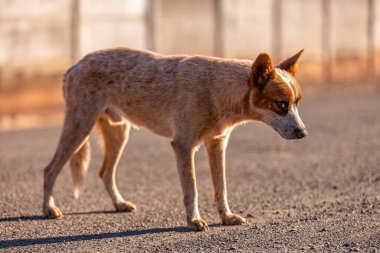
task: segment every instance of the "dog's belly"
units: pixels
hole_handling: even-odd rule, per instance
[[[156,134],[167,138],[172,138],[173,136],[173,132],[170,126],[170,122],[167,121],[167,119],[152,119],[142,118],[138,116],[134,115],[128,115],[127,113],[127,120],[131,122],[134,125],[140,127],[144,127]]]
[[[162,114],[158,116],[157,114],[150,113],[145,113],[140,110],[135,109],[130,107],[122,109],[116,106],[108,106],[104,112],[109,116],[111,121],[115,124],[121,123],[125,121],[129,121],[133,126],[138,127],[144,127],[156,134],[168,138],[173,138],[173,132],[172,130],[170,116],[166,114]]]

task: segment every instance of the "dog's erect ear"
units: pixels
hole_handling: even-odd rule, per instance
[[[253,87],[257,87],[261,90],[264,88],[266,83],[273,78],[274,78],[275,73],[273,64],[271,59],[269,55],[265,53],[261,53],[256,59],[252,66],[252,73],[250,83]]]
[[[291,57],[281,62],[277,67],[281,69],[285,70],[291,74],[294,76],[298,69],[298,65],[299,59],[302,54],[304,50],[303,48],[302,50],[298,52],[298,53]]]

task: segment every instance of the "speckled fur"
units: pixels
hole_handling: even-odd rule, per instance
[[[117,210],[122,211],[132,211],[137,208],[122,197],[117,188],[115,180],[115,173],[117,164],[128,137],[131,125],[149,128],[152,132],[170,139],[175,154],[183,191],[188,225],[197,230],[205,230],[209,227],[199,214],[196,182],[194,168],[194,154],[198,145],[204,143],[208,152],[214,187],[216,204],[223,223],[230,225],[247,223],[244,218],[231,212],[227,202],[227,194],[225,178],[225,151],[229,136],[234,126],[247,120],[260,120],[265,122],[268,112],[275,113],[272,104],[275,97],[288,98],[293,95],[277,75],[268,55],[262,53],[255,61],[184,55],[166,56],[150,52],[123,48],[94,52],[86,56],[78,63],[69,69],[65,75],[63,88],[66,105],[66,115],[61,137],[55,155],[45,170],[43,211],[45,215],[54,218],[59,218],[63,215],[55,205],[52,193],[55,180],[65,163],[71,158],[78,168],[82,168],[80,161],[85,161],[88,156],[82,149],[88,150],[88,135],[96,123],[104,140],[105,156],[100,175]],[[300,54],[290,62],[283,62],[284,69],[293,75]]]

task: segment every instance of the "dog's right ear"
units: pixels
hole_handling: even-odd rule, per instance
[[[251,77],[249,81],[249,85],[252,87],[256,87],[260,90],[264,89],[266,83],[270,80],[274,78],[275,74],[274,65],[273,67],[272,61],[269,55],[265,53],[261,53],[256,59],[252,66],[252,70]]]

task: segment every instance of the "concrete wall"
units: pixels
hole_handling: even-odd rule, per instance
[[[145,48],[145,26],[144,22],[145,14],[145,1],[127,0],[114,0],[106,1],[106,5],[104,0],[82,0],[80,6],[80,17],[81,21],[80,30],[80,55],[82,56],[87,53],[97,50],[111,47],[128,45],[130,47],[141,48]]]
[[[224,43],[225,47],[224,52],[225,57],[249,58],[253,58],[263,51],[270,52],[271,50],[271,30],[272,24],[271,13],[272,1],[248,0],[225,0],[223,3],[223,11],[225,28],[224,29]]]
[[[44,0],[34,0],[30,1],[20,0],[0,0],[0,66],[3,76],[8,74],[14,74],[20,76],[32,74],[42,75],[59,71],[69,63],[69,14],[69,0],[54,1]]]
[[[342,79],[346,79],[354,77],[361,73],[366,73],[367,40],[367,8],[366,1],[350,0],[335,0],[332,7],[333,13],[332,27],[333,58],[335,59],[333,69],[333,75],[337,78]]]
[[[194,0],[190,1],[186,0],[155,0],[155,36],[155,47],[156,51],[167,54],[180,54],[184,53],[189,54],[196,54],[213,55],[213,31],[214,27],[213,20],[213,0]]]
[[[375,1],[374,11],[375,13],[375,27],[374,31],[375,43],[375,50],[376,48],[375,55],[375,67],[377,75],[380,75],[380,1]]]
[[[369,15],[368,2],[373,1],[374,19],[373,37],[375,70],[380,77],[380,0],[198,0],[59,0],[0,0],[0,88],[14,85],[8,80],[16,80],[33,76],[60,74],[77,58],[97,49],[119,46],[154,49],[159,52],[168,54],[179,53],[213,55],[216,51],[216,45],[221,45],[223,57],[253,58],[259,53],[265,51],[271,53],[277,61],[293,54],[301,48],[305,48],[301,76],[314,80],[323,80],[331,71],[331,80],[339,80],[370,76],[367,67],[371,65],[368,59],[368,19]],[[78,16],[74,16],[73,5],[78,2]],[[326,16],[326,5],[330,10],[330,17]],[[77,34],[73,28],[73,22],[76,22]],[[218,2],[221,7],[221,13],[217,12]],[[73,60],[73,46],[77,51]],[[217,32],[216,27],[223,27]],[[222,39],[216,42],[218,36]]]
[[[302,60],[303,60],[302,71],[300,71],[300,75],[309,77],[314,80],[321,80],[323,76],[322,73],[323,56],[322,35],[322,20],[323,16],[322,9],[322,1],[308,0],[288,0],[283,2],[285,10],[282,15],[282,39],[281,43],[282,47],[280,58],[282,59],[291,56],[303,48],[305,49],[305,53]]]

